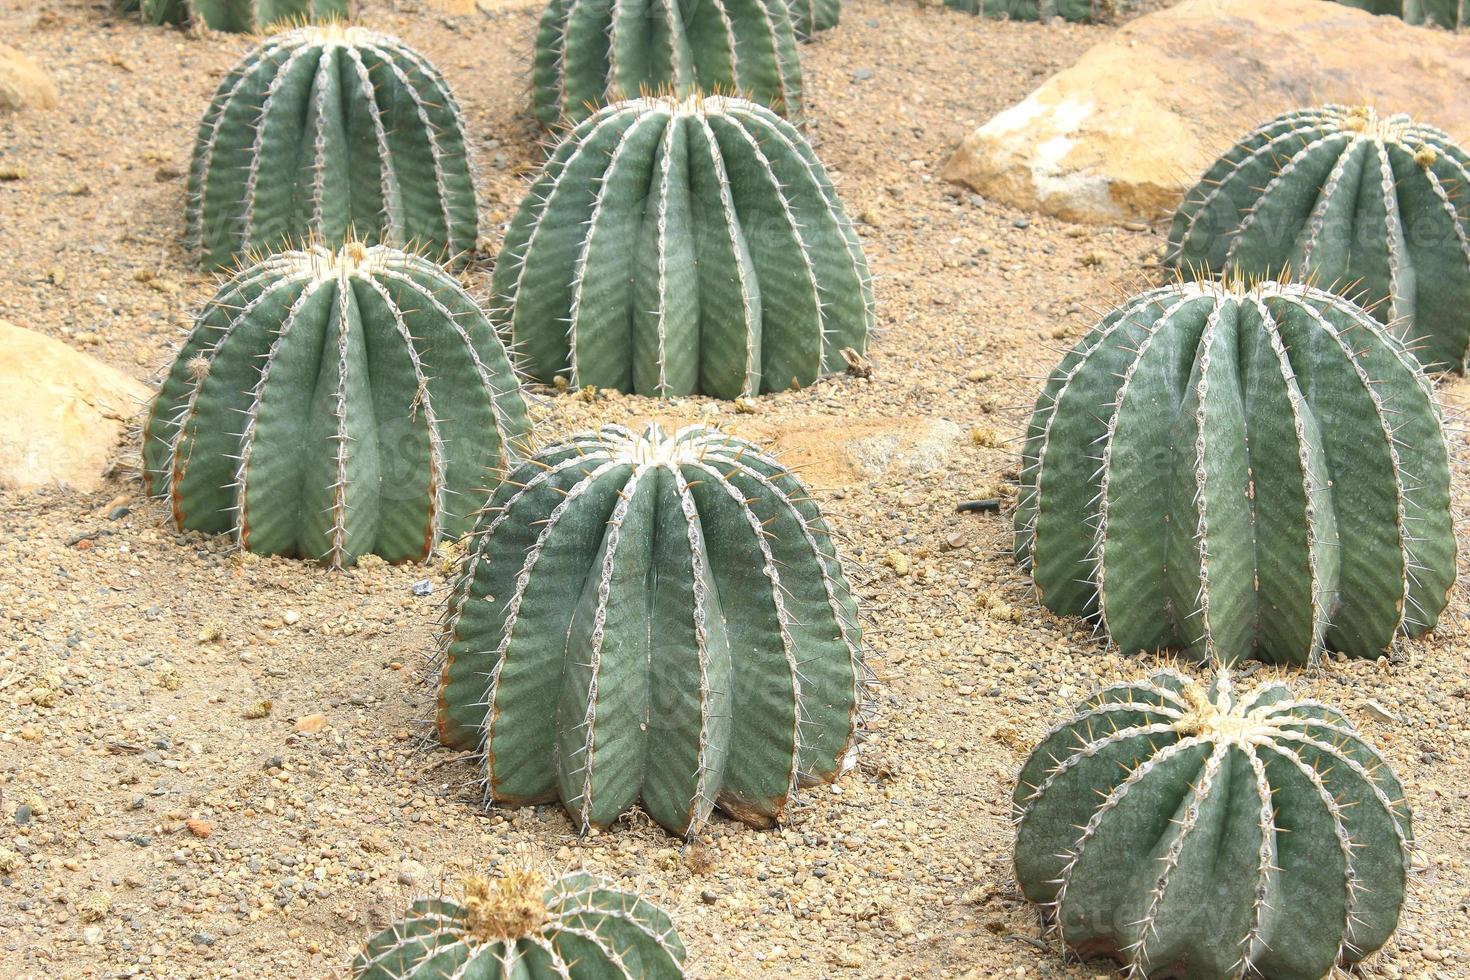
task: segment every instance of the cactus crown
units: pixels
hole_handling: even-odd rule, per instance
[[[638,895],[613,889],[609,884],[587,873],[570,873],[548,884],[538,873],[515,869],[497,881],[476,876],[465,879],[462,904],[439,898],[414,903],[406,918],[373,938],[351,965],[356,980],[436,980],[443,977],[474,977],[478,980],[566,980],[569,976],[604,980],[678,980],[683,977],[684,948],[667,915]]]
[[[652,425],[641,434],[613,426],[549,447],[510,475],[486,508],[451,595],[438,697],[438,729],[444,744],[481,753],[488,800],[515,805],[560,800],[580,829],[608,825],[636,803],[672,833],[693,834],[717,806],[746,823],[767,826],[784,819],[799,783],[832,780],[853,763],[865,681],[856,606],[821,514],[794,476],[747,442],[695,425],[668,436]]]
[[[390,560],[421,559],[441,537],[462,535],[529,427],[517,380],[493,327],[456,281],[433,263],[390,247],[349,243],[336,250],[319,246],[273,255],[229,280],[203,310],[156,395],[144,431],[143,460],[147,490],[169,498],[178,527],[233,534],[246,551],[311,557],[339,567],[370,551]]]
[[[632,100],[607,107],[585,121],[558,145],[513,219],[496,265],[492,286],[495,315],[513,335],[521,369],[543,384],[562,376],[572,383],[660,396],[700,393],[729,398],[805,385],[846,368],[844,350],[862,354],[874,322],[871,282],[860,244],[825,170],[800,134],[768,109],[737,98],[693,95]]]
[[[1305,665],[1325,646],[1358,657],[1375,657],[1401,632],[1414,636],[1434,626],[1455,577],[1455,541],[1450,510],[1448,451],[1432,389],[1402,345],[1360,308],[1312,286],[1227,282],[1180,283],[1145,292],[1109,315],[1061,360],[1038,399],[1027,433],[1016,519],[1016,557],[1031,572],[1045,605],[1062,614],[1092,616],[1126,652],[1179,648],[1229,664],[1244,657]]]
[[[1017,825],[1015,871],[1022,890],[1078,956],[1111,956],[1127,964],[1131,978],[1186,976],[1199,980],[1284,979],[1325,976],[1337,966],[1354,964],[1382,946],[1396,927],[1406,891],[1412,839],[1411,814],[1392,771],[1339,711],[1315,701],[1296,699],[1282,683],[1269,681],[1244,694],[1236,692],[1230,672],[1222,669],[1208,689],[1173,670],[1106,688],[1084,703],[1072,718],[1050,731],[1024,764],[1012,798]]]
[[[1401,115],[1382,116],[1370,107],[1327,106],[1287,113],[1257,128],[1216,162],[1185,198],[1173,220],[1166,263],[1199,277],[1233,270],[1257,278],[1285,278],[1292,274],[1340,291],[1366,307],[1404,339],[1427,369],[1462,369],[1470,352],[1470,320],[1463,315],[1470,299],[1470,157],[1442,131]]]
[[[332,22],[290,30],[266,39],[236,66],[218,88],[196,136],[188,187],[187,235],[207,266],[224,269],[246,255],[267,252],[312,238],[334,247],[359,236],[462,263],[476,244],[478,218],[461,113],[446,83],[431,64],[399,41],[360,26]]]

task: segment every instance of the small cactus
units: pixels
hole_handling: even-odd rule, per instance
[[[333,248],[351,239],[397,245],[459,263],[476,245],[478,218],[461,114],[444,80],[425,59],[395,39],[359,27],[332,24],[295,29],[272,37],[249,53],[220,85],[198,130],[188,182],[187,234],[209,268],[227,268],[243,257],[293,246],[312,237]]]
[[[861,355],[874,320],[870,280],[861,246],[828,176],[801,134],[766,108],[736,98],[644,98],[609,106],[578,126],[555,150],[512,221],[494,271],[492,315],[511,332],[521,368],[535,380],[661,396],[699,393],[727,398],[804,386],[848,367],[843,350]]]
[[[1215,274],[1228,270],[1250,277],[1298,278],[1341,291],[1391,326],[1429,370],[1464,369],[1470,350],[1470,157],[1443,132],[1400,115],[1382,117],[1368,107],[1328,106],[1286,113],[1252,132],[1213,165],[1183,201],[1174,219],[1166,257],[1168,265],[1192,274]]]
[[[602,105],[647,94],[671,92],[682,97],[700,92],[738,95],[762,103],[783,116],[799,120],[802,111],[801,74],[796,32],[786,0],[630,0],[618,4],[600,0],[548,0],[538,28],[532,77],[534,112],[544,127],[579,123]]]
[[[489,322],[457,282],[427,260],[387,247],[350,244],[335,253],[319,247],[275,255],[236,276],[205,306],[154,399],[142,437],[147,492],[169,498],[177,527],[215,533],[232,532],[245,551],[318,559],[331,566],[345,566],[369,551],[391,561],[422,560],[440,538],[462,535],[529,429],[525,409],[507,355]]]
[[[790,0],[788,5],[797,39],[801,41],[808,41],[816,34],[836,27],[840,18],[842,0]]]
[[[437,980],[458,976],[478,980],[681,980],[685,950],[667,914],[638,895],[618,890],[588,873],[570,873],[548,884],[539,875],[525,871],[511,871],[499,880],[471,877],[464,881],[465,898],[459,903],[440,898],[414,902],[406,918],[373,938],[351,964],[353,980]]]
[[[1365,312],[1340,298],[1306,285],[1179,283],[1142,293],[1108,316],[1066,355],[1048,379],[1027,429],[1015,518],[1017,559],[1030,570],[1045,606],[1061,614],[1091,616],[1125,652],[1180,648],[1229,664],[1244,657],[1297,665],[1313,662],[1325,646],[1354,657],[1376,657],[1400,632],[1416,636],[1435,625],[1456,575],[1448,452],[1431,386],[1401,344]]]
[[[1106,688],[1082,704],[1074,717],[1051,731],[1025,762],[1012,798],[1017,827],[1014,870],[1021,889],[1076,956],[1117,958],[1134,978],[1188,977],[1192,980],[1315,980],[1357,963],[1384,945],[1396,928],[1404,901],[1412,846],[1411,814],[1401,787],[1387,765],[1340,711],[1315,701],[1297,699],[1283,683],[1268,681],[1245,694],[1235,692],[1229,670],[1222,670],[1208,689],[1175,671]]]
[[[652,425],[640,436],[618,426],[580,435],[545,450],[509,475],[484,512],[449,600],[449,618],[438,695],[438,732],[446,747],[479,751],[488,801],[517,805],[561,801],[580,830],[607,826],[636,803],[669,832],[695,834],[716,805],[743,822],[766,827],[785,819],[799,784],[831,781],[853,764],[865,681],[856,606],[819,509],[791,473],[744,441],[696,425],[669,437]]]
[[[212,30],[249,33],[262,31],[275,24],[313,20],[347,19],[350,15],[350,0],[118,0],[116,6],[120,12],[137,15],[145,21],[154,24],[183,25],[197,19]]]
[[[1112,19],[1120,9],[1127,6],[1129,0],[943,0],[947,7],[990,18],[1029,21],[1047,20],[1056,17],[1078,22],[1104,22]]]
[[[1414,25],[1431,25],[1456,30],[1470,26],[1470,0],[1338,0],[1338,2],[1372,13],[1397,16]]]

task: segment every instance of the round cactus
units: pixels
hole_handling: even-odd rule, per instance
[[[1110,20],[1121,9],[1128,5],[1128,0],[944,0],[947,7],[990,18],[1035,21],[1059,17],[1069,21],[1093,22]]]
[[[581,435],[547,449],[508,476],[485,510],[451,596],[436,716],[440,738],[448,747],[480,751],[488,800],[515,805],[560,800],[579,828],[606,827],[636,803],[670,832],[690,835],[703,825],[716,805],[741,821],[766,827],[785,818],[799,782],[831,781],[854,762],[864,678],[857,611],[824,520],[796,478],[747,442],[697,426],[668,437],[652,425],[641,436],[617,426]]]
[[[577,127],[555,150],[512,221],[494,271],[492,314],[512,332],[521,369],[543,384],[562,376],[572,383],[658,396],[698,393],[728,398],[804,385],[846,368],[843,350],[862,354],[874,319],[870,280],[860,244],[829,179],[810,147],[794,129],[762,106],[724,97],[639,99],[607,107]]]
[[[788,5],[797,39],[803,41],[809,40],[817,33],[834,28],[839,22],[841,10],[841,0],[790,0]]]
[[[1400,631],[1414,636],[1434,626],[1456,575],[1456,548],[1450,509],[1448,453],[1431,387],[1403,346],[1360,308],[1312,286],[1265,283],[1255,286],[1180,283],[1145,292],[1108,316],[1066,355],[1047,381],[1028,426],[1015,522],[1017,558],[1031,571],[1044,604],[1060,614],[1094,616],[1125,652],[1181,648],[1228,663],[1244,658],[1298,664],[1314,661],[1323,645],[1355,657],[1376,657]]]
[[[1410,24],[1421,25],[1428,24],[1451,29],[1459,29],[1470,25],[1470,0],[1338,0],[1338,2],[1376,14],[1398,16]]]
[[[538,874],[514,870],[500,879],[468,878],[462,903],[441,898],[415,902],[407,917],[373,938],[351,965],[354,980],[440,980],[451,976],[480,980],[680,980],[686,951],[667,915],[646,900],[585,873],[573,873],[546,884]]]
[[[647,94],[671,92],[683,96],[699,93],[737,94],[765,105],[784,116],[799,120],[802,111],[801,76],[796,33],[786,0],[642,0],[614,4],[601,0],[548,0],[538,28],[532,77],[534,112],[544,127],[578,123],[606,104]]]
[[[234,533],[245,551],[319,559],[330,566],[348,565],[367,552],[394,561],[423,559],[439,538],[463,534],[529,429],[524,405],[507,356],[492,326],[460,286],[431,262],[386,246],[368,247],[353,243],[335,253],[321,248],[278,254],[236,276],[205,306],[154,399],[142,437],[147,491],[169,498],[178,528]]]
[[[311,238],[332,247],[353,239],[394,244],[458,264],[476,246],[478,217],[460,111],[442,77],[425,59],[395,39],[359,27],[328,24],[292,30],[272,37],[249,53],[220,85],[198,130],[188,182],[188,236],[209,268],[230,267],[242,257],[296,245]]]
[[[185,24],[196,18],[212,30],[239,32],[259,32],[274,24],[307,20],[345,19],[350,16],[350,0],[117,0],[117,8],[120,12],[140,15],[143,20],[155,24]]]
[[[1268,682],[1243,695],[1235,693],[1227,670],[1207,689],[1174,671],[1106,688],[1082,704],[1075,717],[1050,732],[1025,762],[1012,798],[1016,817],[1015,872],[1024,896],[1038,905],[1067,947],[1081,957],[1110,956],[1128,965],[1130,978],[1187,977],[1191,980],[1316,980],[1381,948],[1396,928],[1405,896],[1412,842],[1411,813],[1392,771],[1341,712],[1318,702],[1298,699],[1280,682]]]
[[[1345,293],[1395,330],[1427,368],[1463,370],[1470,347],[1470,157],[1443,132],[1400,115],[1381,117],[1369,108],[1325,107],[1286,113],[1254,131],[1216,162],[1187,196],[1173,220],[1167,263],[1192,274],[1215,274],[1229,269],[1251,277],[1298,278]]]

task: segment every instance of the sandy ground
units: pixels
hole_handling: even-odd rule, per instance
[[[708,418],[781,447],[822,493],[870,609],[878,713],[860,767],[836,788],[810,794],[789,828],[763,833],[719,819],[691,852],[642,819],[581,841],[557,808],[486,812],[466,798],[467,765],[422,743],[420,669],[430,648],[438,598],[415,596],[414,581],[445,585],[446,567],[388,567],[372,561],[339,575],[303,563],[232,556],[225,541],[176,535],[124,465],[100,493],[0,493],[0,857],[0,976],[339,976],[357,945],[420,893],[496,863],[587,867],[641,888],[675,916],[697,977],[1098,977],[1106,966],[1066,966],[1010,886],[1007,801],[1012,773],[1036,737],[1093,686],[1149,668],[1103,651],[1079,624],[1041,612],[1007,554],[1007,520],[954,514],[957,499],[1001,495],[1014,474],[1013,439],[1038,377],[1107,303],[1157,272],[1158,229],[1085,229],[1007,210],[932,177],[966,131],[1022,96],[1112,28],[994,23],[910,4],[853,0],[839,28],[804,49],[813,138],[855,216],[878,281],[881,323],[871,380],[847,379],[761,399],[753,415],[707,400],[543,399],[545,432],[610,420]],[[219,77],[244,49],[243,40],[122,24],[95,1],[0,4],[0,37],[26,49],[55,74],[65,103],[59,111],[0,119],[0,165],[26,176],[0,183],[0,317],[50,334],[147,380],[211,288],[178,243],[192,129]],[[1455,598],[1440,633],[1379,662],[1333,663],[1297,681],[1312,694],[1346,706],[1402,775],[1417,811],[1421,870],[1398,942],[1376,966],[1382,977],[1470,977],[1466,871],[1470,826],[1470,685],[1463,596]],[[368,4],[366,23],[402,36],[439,64],[464,103],[479,165],[487,260],[539,155],[524,101],[533,1],[455,18],[408,2]],[[324,714],[320,732],[297,733],[297,719]]]

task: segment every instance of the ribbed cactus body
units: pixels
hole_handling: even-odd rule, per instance
[[[469,879],[461,903],[441,898],[415,902],[406,917],[372,939],[351,965],[354,980],[441,980],[452,977],[491,980],[680,980],[686,951],[667,915],[649,902],[586,873],[567,874],[544,887],[538,875],[514,871],[501,880]]]
[[[608,107],[578,126],[555,150],[515,216],[497,261],[492,286],[496,315],[513,334],[520,367],[543,384],[564,376],[574,383],[662,397],[698,393],[728,398],[804,385],[845,369],[844,348],[863,353],[874,318],[870,280],[859,241],[822,165],[799,133],[768,110],[740,99],[640,99]]]
[[[248,33],[262,31],[275,24],[313,20],[347,19],[350,15],[350,0],[118,0],[117,7],[120,12],[138,14],[143,20],[156,24],[185,24],[196,18],[212,30]]]
[[[1088,22],[1110,19],[1118,10],[1128,6],[1128,0],[944,0],[947,7],[991,18],[1001,18],[1023,21],[1036,21],[1059,17],[1069,21]]]
[[[650,94],[722,93],[751,99],[795,120],[802,113],[801,74],[796,35],[786,0],[625,0],[616,4],[601,0],[548,0],[538,29],[532,78],[534,111],[543,126],[578,123],[606,104]]]
[[[1109,956],[1128,964],[1130,978],[1317,980],[1378,950],[1395,930],[1404,900],[1412,840],[1411,813],[1394,774],[1340,711],[1317,702],[1296,699],[1283,684],[1271,681],[1240,695],[1223,671],[1208,689],[1172,671],[1105,689],[1081,705],[1075,717],[1051,731],[1023,766],[1013,797],[1017,826],[1014,869],[1024,895],[1038,905],[1068,947],[1082,957]]]
[[[1400,115],[1380,118],[1372,109],[1328,106],[1287,113],[1254,131],[1216,162],[1186,197],[1173,221],[1167,263],[1189,273],[1237,272],[1248,277],[1297,277],[1342,292],[1392,326],[1428,369],[1463,369],[1470,349],[1470,157],[1443,132]]]
[[[1459,29],[1470,26],[1470,0],[1338,0],[1338,2],[1377,14],[1398,16],[1410,24],[1421,25],[1428,24],[1451,29]]]
[[[446,746],[481,751],[488,799],[515,805],[560,800],[580,828],[607,826],[636,803],[671,833],[694,833],[717,805],[736,818],[762,827],[784,820],[799,783],[832,780],[853,762],[864,679],[857,610],[821,513],[794,476],[747,442],[695,426],[669,437],[652,426],[641,435],[614,426],[550,447],[508,477],[485,511],[450,599],[450,618],[438,697],[438,730]]]
[[[834,28],[839,23],[841,10],[841,0],[789,0],[788,6],[797,38],[803,41],[810,40],[816,33]]]
[[[208,267],[227,267],[248,256],[299,245],[310,238],[334,247],[350,239],[399,245],[447,261],[461,261],[476,244],[478,219],[460,110],[442,77],[424,58],[394,39],[360,28],[334,24],[293,30],[269,38],[245,57],[222,82],[198,130],[188,184],[187,234]]]
[[[144,430],[143,463],[148,492],[169,497],[177,527],[215,533],[232,532],[247,551],[312,558],[339,567],[368,552],[395,561],[425,558],[438,538],[463,534],[529,428],[525,410],[507,355],[488,320],[454,280],[429,261],[383,246],[348,245],[337,254],[323,249],[278,254],[236,276],[207,304],[156,395]]]
[[[1145,292],[1109,315],[1066,355],[1048,379],[1028,426],[1015,522],[1017,558],[1031,571],[1044,604],[1060,614],[1098,616],[1113,641],[1127,652],[1181,648],[1228,663],[1245,657],[1300,665],[1314,660],[1323,645],[1355,657],[1376,657],[1400,632],[1415,635],[1434,626],[1454,579],[1456,547],[1450,510],[1448,454],[1432,389],[1412,358],[1374,319],[1345,300],[1311,287],[1268,283],[1253,287],[1184,282]]]

